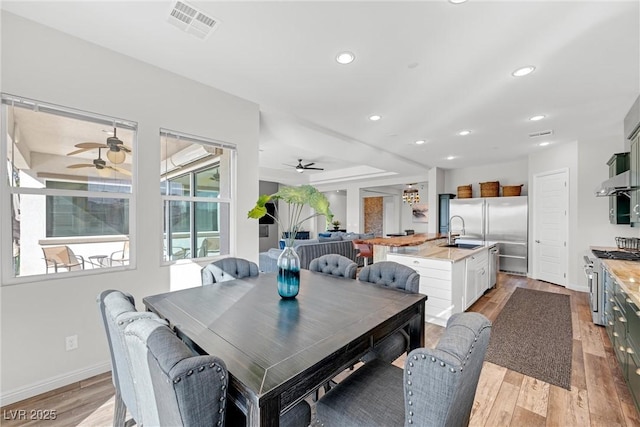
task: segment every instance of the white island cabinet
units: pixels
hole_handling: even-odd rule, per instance
[[[420,277],[419,292],[428,296],[425,306],[425,321],[444,326],[451,315],[457,313],[462,312],[472,305],[489,287],[489,262],[488,252],[491,245],[485,245],[476,249],[463,249],[440,247],[426,249],[417,253],[399,254],[387,254],[386,259],[411,267],[419,273]]]

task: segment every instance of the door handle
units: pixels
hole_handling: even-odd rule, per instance
[[[535,240],[536,243],[540,243],[540,240]]]

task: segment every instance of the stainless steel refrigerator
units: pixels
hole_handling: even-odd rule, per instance
[[[464,236],[459,236],[465,240],[489,242],[497,242],[499,249],[499,269],[506,272],[520,274],[526,274],[528,269],[528,203],[527,196],[519,196],[515,197],[503,197],[454,199],[450,201],[450,218],[457,214],[464,220]],[[453,233],[459,233],[462,228],[462,221],[454,219],[450,226]]]

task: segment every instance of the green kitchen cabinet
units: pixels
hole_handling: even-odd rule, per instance
[[[631,140],[630,163],[630,182],[632,189],[630,192],[630,222],[633,224],[640,224],[640,132]]]

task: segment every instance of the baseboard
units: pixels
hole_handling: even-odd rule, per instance
[[[111,364],[108,362],[60,375],[10,391],[4,392],[0,395],[0,406],[4,406],[9,405],[70,384],[84,380],[111,370]]]
[[[576,291],[579,292],[589,292],[589,288],[586,286],[581,286],[574,284],[567,284],[566,288],[570,290]]]

